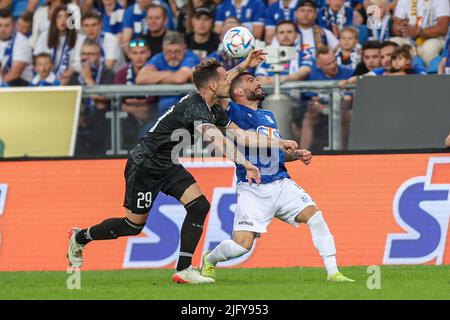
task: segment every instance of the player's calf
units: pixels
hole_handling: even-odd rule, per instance
[[[127,236],[136,236],[142,231],[146,224],[137,224],[133,222],[127,218],[113,218],[104,220],[102,223],[82,230],[76,235],[76,242],[82,245],[86,244],[93,240],[107,240],[116,239],[120,237]]]

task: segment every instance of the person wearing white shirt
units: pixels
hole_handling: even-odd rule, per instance
[[[117,70],[121,68],[125,64],[125,59],[122,52],[119,40],[113,33],[102,31],[103,23],[100,14],[93,10],[86,12],[82,19],[82,28],[84,35],[80,36],[84,39],[86,37],[97,42],[99,45],[101,53],[101,59],[103,59],[106,67],[110,69]]]
[[[417,46],[417,53],[425,62],[428,65],[431,60],[439,55],[443,48],[444,43],[444,39],[447,33],[450,13],[450,9],[449,0],[399,0],[396,7],[394,17],[393,33],[398,36],[390,39],[400,44],[412,44]]]
[[[321,46],[326,46],[334,50],[336,49],[339,43],[337,38],[333,34],[332,32],[326,29],[322,28],[316,24],[317,14],[316,10],[317,6],[313,0],[300,0],[297,5],[295,13],[298,27],[301,33],[298,41],[299,49],[313,59],[316,55],[316,49]]]
[[[20,33],[14,30],[14,23],[12,13],[8,10],[0,11],[0,77],[3,83],[7,83],[11,86],[20,85],[27,85],[32,78],[32,55],[31,48],[26,37]]]
[[[59,6],[64,4],[68,4],[72,2],[71,0],[48,0],[47,5],[43,6],[39,6],[36,10],[33,15],[32,34],[29,41],[33,49],[34,48],[39,37],[43,32],[48,30],[50,26],[50,22],[53,11]]]
[[[81,64],[79,60],[79,53],[82,42],[75,28],[68,28],[67,23],[69,16],[66,5],[61,5],[55,9],[52,15],[51,22],[49,30],[43,32],[39,37],[34,50],[33,54],[36,55],[43,52],[49,53],[52,57],[54,68],[54,72],[59,79],[64,83],[63,79],[67,79],[74,70],[77,71],[81,70]]]

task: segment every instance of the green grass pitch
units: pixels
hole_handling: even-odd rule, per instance
[[[66,281],[70,275],[65,272],[0,272],[0,299],[197,299],[274,299],[293,300],[316,299],[450,299],[450,266],[381,266],[381,289],[367,289],[367,278],[372,275],[367,273],[367,267],[342,267],[341,272],[357,281],[353,283],[326,283],[324,268],[282,268],[260,269],[218,269],[218,278],[215,284],[195,285],[180,285],[171,282],[172,270],[162,269],[152,269],[109,271],[81,271],[81,290],[67,290]]]

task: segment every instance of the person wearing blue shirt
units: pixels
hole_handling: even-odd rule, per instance
[[[103,5],[98,8],[100,14],[103,22],[103,26],[102,31],[111,33],[115,35],[121,34],[123,29],[123,22],[125,10],[122,6],[117,0],[113,0],[107,1],[103,0],[102,3]]]
[[[201,62],[198,56],[191,51],[186,49],[185,39],[183,35],[177,32],[168,31],[164,37],[163,44],[163,52],[159,53],[152,57],[145,67],[139,73],[136,78],[136,84],[154,84],[158,83],[167,84],[182,84],[190,82],[193,68]],[[178,101],[183,96],[160,96],[158,104],[158,112],[161,114],[165,113],[168,109]]]
[[[336,251],[334,239],[321,212],[312,198],[294,181],[290,177],[285,166],[285,162],[300,160],[306,165],[310,164],[312,156],[310,151],[297,149],[293,152],[284,154],[281,148],[275,146],[266,150],[245,148],[245,158],[259,169],[261,174],[261,181],[259,185],[249,183],[245,170],[241,165],[236,164],[237,186],[237,204],[234,214],[233,239],[222,241],[211,251],[204,253],[202,261],[202,275],[215,278],[215,267],[217,263],[240,257],[250,251],[256,238],[262,233],[267,233],[267,228],[274,218],[278,219],[295,227],[303,223],[308,224],[314,246],[322,258],[327,272],[327,280],[335,282],[353,281],[339,272],[336,260]],[[259,109],[260,102],[264,100],[265,96],[260,84],[250,73],[242,73],[231,82],[230,96],[233,101],[229,102],[227,114],[231,121],[244,130],[251,130],[274,139],[281,139],[275,117],[271,111]]]
[[[60,81],[56,76],[54,72],[52,72],[53,68],[53,63],[51,54],[45,53],[40,53],[34,57],[34,70],[36,73],[36,75],[29,84],[30,87],[43,86],[57,86],[62,85]]]
[[[276,33],[275,30],[277,23],[284,20],[295,21],[295,9],[299,0],[280,0],[273,3],[266,9],[265,14],[265,43],[270,45]]]
[[[264,28],[264,23],[265,5],[258,0],[224,0],[217,8],[215,19],[215,32],[221,35],[223,22],[229,17],[236,17],[241,21],[242,25],[251,31],[256,39],[262,39]]]
[[[339,39],[339,33],[344,27],[351,26],[353,22],[353,9],[345,6],[344,4],[344,0],[327,0],[327,5],[319,10],[318,17],[318,24],[323,28],[325,28],[333,32],[333,33]]]

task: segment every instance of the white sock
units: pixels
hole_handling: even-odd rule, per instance
[[[338,271],[336,259],[336,250],[335,246],[334,239],[324,219],[321,211],[317,211],[308,221],[307,224],[310,229],[314,245],[323,259],[326,270],[328,275],[334,274]]]
[[[218,246],[209,253],[206,257],[209,263],[215,265],[219,262],[230,260],[230,259],[239,257],[248,252],[248,250],[237,243],[233,240],[226,240],[221,242]]]

